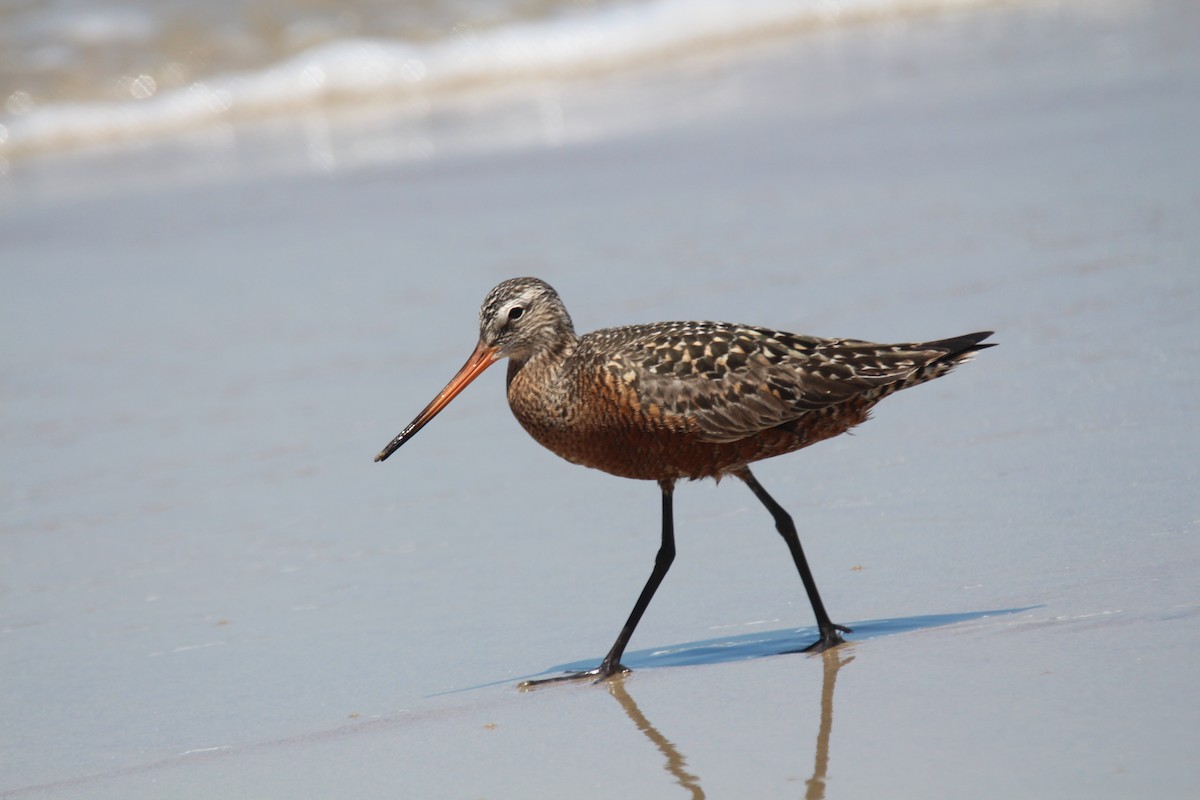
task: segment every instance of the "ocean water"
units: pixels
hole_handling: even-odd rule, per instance
[[[272,0],[251,4],[218,0],[208,3],[180,0],[0,0],[0,164],[14,157],[69,148],[182,133],[226,122],[300,113],[318,107],[369,102],[409,102],[469,88],[502,86],[533,79],[564,79],[716,47],[724,47],[809,26],[842,24],[866,18],[982,4],[988,0],[403,0]]]

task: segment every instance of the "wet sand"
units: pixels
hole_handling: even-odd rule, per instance
[[[1200,190],[1197,10],[1186,2],[1027,4],[818,30],[736,52],[432,110],[374,114],[12,166],[0,187],[4,497],[0,554],[0,797],[773,797],[1184,798],[1197,793],[1194,656],[1200,646],[1197,429]],[[486,374],[399,454],[380,466],[371,457],[436,393],[473,347],[477,304],[496,281],[536,273],[558,288],[580,329],[668,318],[719,318],[877,340],[928,339],[994,327],[1000,345],[948,377],[887,400],[857,433],[760,466],[759,479],[794,515],[833,619],[857,629],[853,643],[826,657],[773,656],[813,637],[804,594],[767,515],[736,482],[681,485],[675,497],[679,558],[631,644],[632,677],[612,686],[515,691],[520,678],[600,660],[650,570],[659,530],[657,489],[564,464],[529,440],[503,404],[503,369]]]

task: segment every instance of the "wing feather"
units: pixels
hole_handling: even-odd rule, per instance
[[[630,383],[642,407],[657,406],[673,427],[696,430],[708,442],[732,442],[797,420],[809,413],[859,396],[874,397],[919,381],[931,365],[943,364],[940,374],[971,354],[982,334],[931,343],[886,345],[851,339],[828,339],[781,332],[759,327],[710,322],[680,322],[601,330],[587,336],[584,343],[605,359],[605,367]]]

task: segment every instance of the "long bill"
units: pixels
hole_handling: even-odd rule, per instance
[[[471,382],[500,358],[497,347],[487,346],[480,342],[464,365],[439,394],[421,411],[419,415],[392,440],[374,459],[377,462],[383,461],[415,434],[447,405]]]

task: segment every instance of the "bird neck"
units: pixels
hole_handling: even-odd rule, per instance
[[[561,379],[565,363],[578,346],[578,338],[572,332],[568,335],[558,337],[550,344],[525,357],[510,356],[507,375],[507,384],[511,401],[514,390],[531,400],[535,394],[539,397],[539,402],[555,404],[554,398],[561,390]]]
[[[578,338],[572,331],[567,334],[556,338],[551,342],[528,355],[514,355],[509,358],[508,373],[510,383],[517,373],[527,370],[537,373],[544,379],[550,375],[557,375],[563,364],[576,348],[578,343]]]

